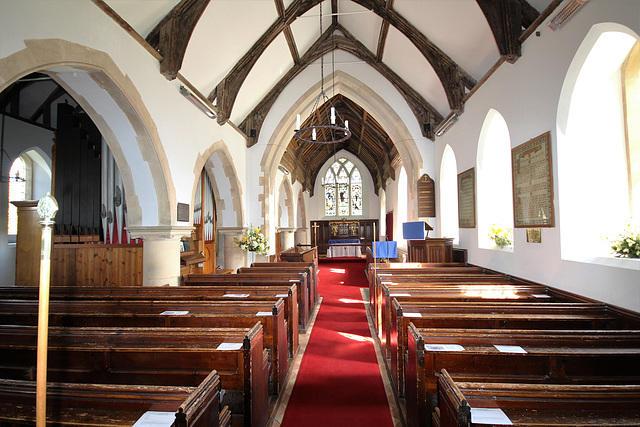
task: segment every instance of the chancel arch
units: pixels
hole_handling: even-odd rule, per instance
[[[381,95],[362,82],[347,73],[338,70],[324,79],[333,83],[331,93],[342,94],[350,98],[376,119],[395,143],[403,164],[412,183],[417,182],[420,170],[423,165],[423,158],[414,136],[402,119]],[[264,193],[268,194],[274,191],[273,185],[281,159],[293,134],[297,115],[302,110],[307,111],[311,108],[320,88],[319,82],[298,98],[289,109],[279,120],[267,117],[261,135],[270,135],[268,140],[259,142],[252,150],[261,145],[265,147],[262,157],[261,164],[265,176],[264,183]],[[408,208],[412,211],[416,209],[412,207]],[[273,132],[269,127],[273,125]],[[413,198],[409,202],[416,202]],[[267,207],[262,211],[269,211]],[[278,122],[272,123],[273,119]]]

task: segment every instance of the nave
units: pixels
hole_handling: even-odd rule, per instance
[[[326,261],[320,260],[318,276],[318,291],[321,301],[306,336],[301,338],[300,353],[292,366],[289,381],[271,420],[272,426],[326,426],[331,425],[368,426],[402,426],[394,396],[386,375],[381,376],[384,366],[378,345],[374,341],[375,334],[370,327],[365,306],[365,290],[367,286],[366,265],[365,261]]]

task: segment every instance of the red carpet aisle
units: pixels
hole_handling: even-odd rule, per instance
[[[349,262],[321,263],[319,275],[319,293],[323,299],[304,354],[293,390],[281,426],[286,427],[313,426],[393,426],[392,419],[378,364],[359,288],[368,286],[364,270],[365,262]]]

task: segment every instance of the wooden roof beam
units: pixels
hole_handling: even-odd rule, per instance
[[[406,19],[392,9],[388,9],[385,0],[351,0],[372,11],[392,25],[413,43],[433,68],[442,83],[451,109],[459,113],[464,110],[464,102],[465,88],[471,89],[476,85],[476,80],[418,30]]]
[[[255,43],[247,53],[241,58],[227,75],[222,80],[211,93],[208,98],[212,103],[217,100],[216,105],[218,109],[217,122],[222,125],[227,122],[240,89],[245,80],[252,68],[273,40],[298,17],[302,15],[322,1],[323,0],[294,0],[286,10],[283,17],[279,17]],[[249,146],[253,145],[248,142]],[[257,126],[257,130],[261,126]]]
[[[160,62],[160,72],[169,80],[175,79],[181,67],[190,38],[199,20],[211,0],[182,0],[166,15],[148,35],[146,41],[163,56]]]
[[[520,37],[524,29],[533,23],[539,14],[526,0],[476,0],[486,19],[490,27],[502,58],[509,63],[514,63],[522,56]]]

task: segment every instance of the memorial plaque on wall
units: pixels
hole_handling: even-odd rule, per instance
[[[418,217],[436,217],[435,200],[435,189],[434,180],[430,178],[428,174],[424,174],[418,181],[417,185],[418,193]]]
[[[554,227],[554,219],[553,188],[550,131],[539,136],[517,147],[512,150],[513,189],[514,209],[514,227],[518,228],[541,227]]]
[[[461,228],[475,228],[476,224],[475,195],[475,174],[474,167],[464,172],[458,174],[458,204],[459,226]]]

